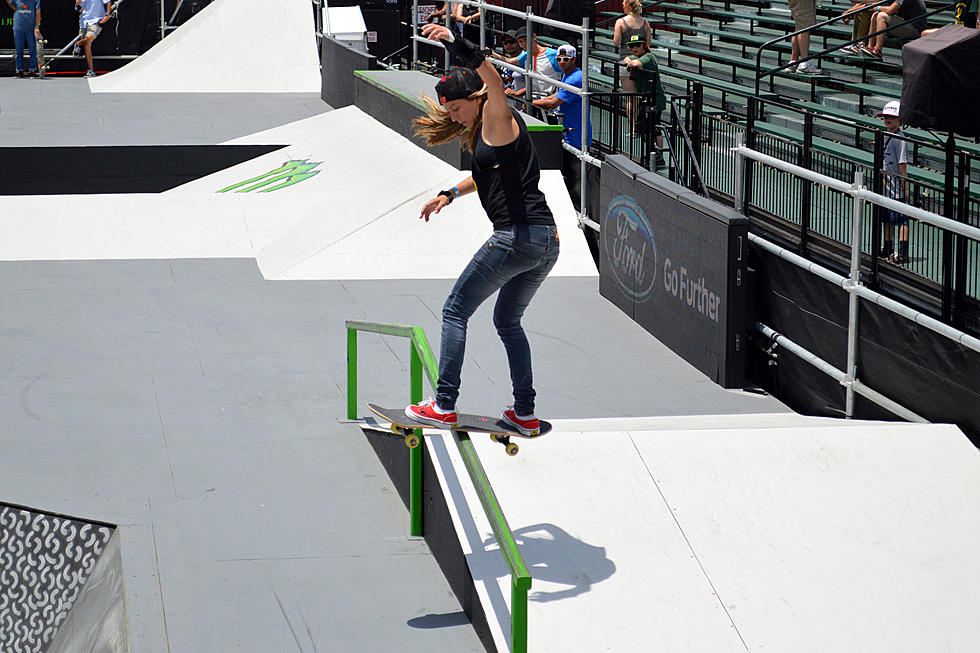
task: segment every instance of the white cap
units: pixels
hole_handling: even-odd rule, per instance
[[[577,56],[576,48],[569,44],[563,44],[558,47],[557,54],[560,56],[568,56],[574,58]]]
[[[887,103],[883,107],[882,111],[877,114],[876,113],[876,117],[891,116],[898,117],[900,113],[900,101],[895,100]]]

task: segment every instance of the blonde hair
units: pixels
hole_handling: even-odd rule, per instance
[[[472,129],[454,121],[449,116],[449,112],[427,95],[423,93],[422,100],[426,107],[426,115],[417,118],[412,122],[415,126],[415,134],[424,138],[427,145],[432,146],[441,144],[458,139],[462,148],[466,151],[473,152],[482,127],[482,108]],[[480,90],[468,96],[466,100],[481,100],[485,98],[488,91],[486,85]]]
[[[628,7],[630,13],[638,15],[641,15],[642,11],[642,5],[641,0],[624,0],[624,4]]]

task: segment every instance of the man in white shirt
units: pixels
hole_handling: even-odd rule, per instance
[[[557,81],[561,80],[562,72],[557,60],[557,50],[553,48],[545,48],[538,43],[537,36],[533,35],[530,49],[534,57],[532,61],[531,70]],[[556,89],[554,85],[538,80],[531,80],[532,100],[543,98],[554,93]],[[528,54],[526,50],[516,57],[507,57],[494,52],[490,53],[492,57],[518,66],[525,67]],[[526,35],[523,30],[517,30],[518,42],[524,41],[526,44]],[[507,92],[508,95],[523,95],[524,91],[516,91],[512,90]]]

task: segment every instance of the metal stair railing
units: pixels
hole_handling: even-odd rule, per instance
[[[532,580],[507,521],[468,433],[464,431],[452,430],[453,436],[511,575],[511,652],[527,653],[527,599]],[[423,329],[419,327],[351,320],[346,322],[347,336],[347,386],[348,394],[347,419],[357,420],[357,351],[358,331],[407,338],[410,342],[410,399],[413,404],[422,400],[424,371],[432,388],[436,388],[438,377],[438,366]],[[422,511],[422,446],[410,449],[410,531],[413,536],[423,536]],[[415,431],[420,437],[422,428]]]

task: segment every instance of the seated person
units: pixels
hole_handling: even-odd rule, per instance
[[[873,11],[866,10],[843,19],[844,24],[853,21],[852,40],[861,39],[865,38],[870,32],[871,19]],[[841,52],[848,54],[855,55],[861,54],[862,42],[855,43],[841,48]],[[843,13],[848,13],[866,7],[874,0],[867,0],[857,2]]]
[[[872,17],[870,29],[872,33],[885,29],[891,25],[911,20],[911,22],[886,33],[883,33],[871,38],[868,46],[862,48],[862,54],[879,59],[882,59],[882,50],[885,44],[886,36],[908,40],[919,38],[927,26],[927,21],[924,15],[926,11],[924,0],[896,0],[892,4],[876,8]]]

